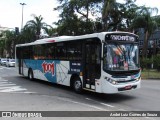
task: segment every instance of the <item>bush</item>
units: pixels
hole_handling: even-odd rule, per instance
[[[140,58],[140,65],[143,71],[144,68],[148,69],[151,68],[152,60],[148,58],[142,58],[144,59]]]
[[[154,56],[153,61],[154,65],[154,69],[155,67],[159,72],[160,70],[160,54],[156,55],[158,56]]]

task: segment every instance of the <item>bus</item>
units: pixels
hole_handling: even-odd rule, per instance
[[[30,79],[38,79],[48,81],[54,83],[71,87],[75,92],[80,93],[84,90],[87,90],[95,92],[100,93],[112,94],[121,92],[134,90],[140,88],[141,84],[141,72],[139,60],[138,36],[132,33],[126,32],[116,32],[103,32],[83,35],[77,36],[62,36],[50,38],[40,39],[30,43],[20,44],[16,45],[15,55],[16,61],[16,67],[20,75],[26,76]]]

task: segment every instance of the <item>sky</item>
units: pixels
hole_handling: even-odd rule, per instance
[[[53,11],[53,8],[57,7],[59,5],[57,1],[58,0],[0,0],[0,26],[4,27],[13,28],[17,27],[21,28],[22,20],[22,5],[19,4],[22,3],[26,3],[26,5],[24,5],[23,14],[23,27],[26,23],[26,22],[33,19],[33,16],[30,15],[34,14],[37,16],[42,15],[43,19],[44,18],[43,22],[45,22],[50,25],[53,25],[53,21],[54,22],[58,21],[59,17],[58,19],[59,14],[57,11]],[[137,0],[136,4],[139,5],[145,5],[151,7],[156,7],[159,9],[159,13],[157,14],[160,14],[160,1],[158,0]],[[124,0],[117,0],[118,2],[122,2]]]

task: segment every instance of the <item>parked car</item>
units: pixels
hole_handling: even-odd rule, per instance
[[[1,58],[0,63],[2,65],[6,65],[6,63],[7,59],[5,58]]]
[[[14,67],[15,65],[15,59],[7,59],[6,64],[7,67],[12,67],[10,66]]]

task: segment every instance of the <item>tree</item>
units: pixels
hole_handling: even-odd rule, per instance
[[[1,39],[1,47],[0,45],[1,50],[1,54],[3,57],[7,57],[5,56],[4,55],[4,50],[6,52],[7,56],[8,57],[12,57],[13,59],[14,55],[15,42],[15,38],[16,36],[14,31],[5,30],[7,31],[3,31],[2,34],[3,37]]]
[[[122,19],[121,24],[122,25],[121,30],[131,32],[133,32],[133,29],[132,24],[134,20],[137,16],[139,11],[141,8],[135,4],[136,0],[125,0],[126,2],[125,3],[121,5],[121,10],[120,10],[122,15]]]
[[[3,33],[1,33],[2,36],[0,38],[0,57],[4,57],[4,53],[3,55],[4,52],[5,46],[5,39],[3,37]]]
[[[56,36],[57,34],[57,29],[52,27],[48,28],[46,26],[45,30],[46,34],[50,37]]]
[[[157,25],[160,29],[160,15],[156,16],[155,15],[155,20],[157,24]]]
[[[22,31],[21,30],[21,34],[17,37],[17,42],[22,43],[20,44],[24,43],[27,43],[35,41],[37,38],[35,30],[31,27],[29,27],[25,25]]]
[[[82,34],[93,33],[94,31],[93,27],[94,25],[93,19],[89,18],[89,14],[93,14],[96,13],[97,9],[94,9],[95,7],[98,8],[97,3],[101,2],[98,0],[87,0],[83,1],[77,0],[58,0],[60,4],[61,5],[56,8],[53,9],[56,10],[61,10],[60,18],[62,18],[55,24],[58,25],[58,33],[62,35],[64,33],[68,35],[78,35]]]
[[[39,39],[40,38],[41,30],[46,28],[46,26],[48,26],[44,21],[43,23],[43,18],[40,14],[40,16],[32,15],[34,19],[27,22],[25,26],[26,29],[28,27],[32,32],[33,30],[36,36],[36,39]]]
[[[121,23],[122,19],[122,11],[121,13],[120,8],[122,4],[116,2],[116,0],[104,0],[104,1],[102,9],[102,17],[103,27],[103,31],[109,31],[116,30],[119,24]]]
[[[142,58],[147,57],[148,40],[148,39],[154,31],[156,29],[157,25],[155,20],[153,16],[152,18],[152,13],[155,12],[156,12],[157,14],[158,10],[157,8],[153,8],[142,6],[140,12],[139,10],[139,15],[135,18],[132,25],[134,29],[135,27],[135,29],[138,28],[143,28],[144,30],[145,35],[144,40],[142,52],[142,57],[144,57]]]

